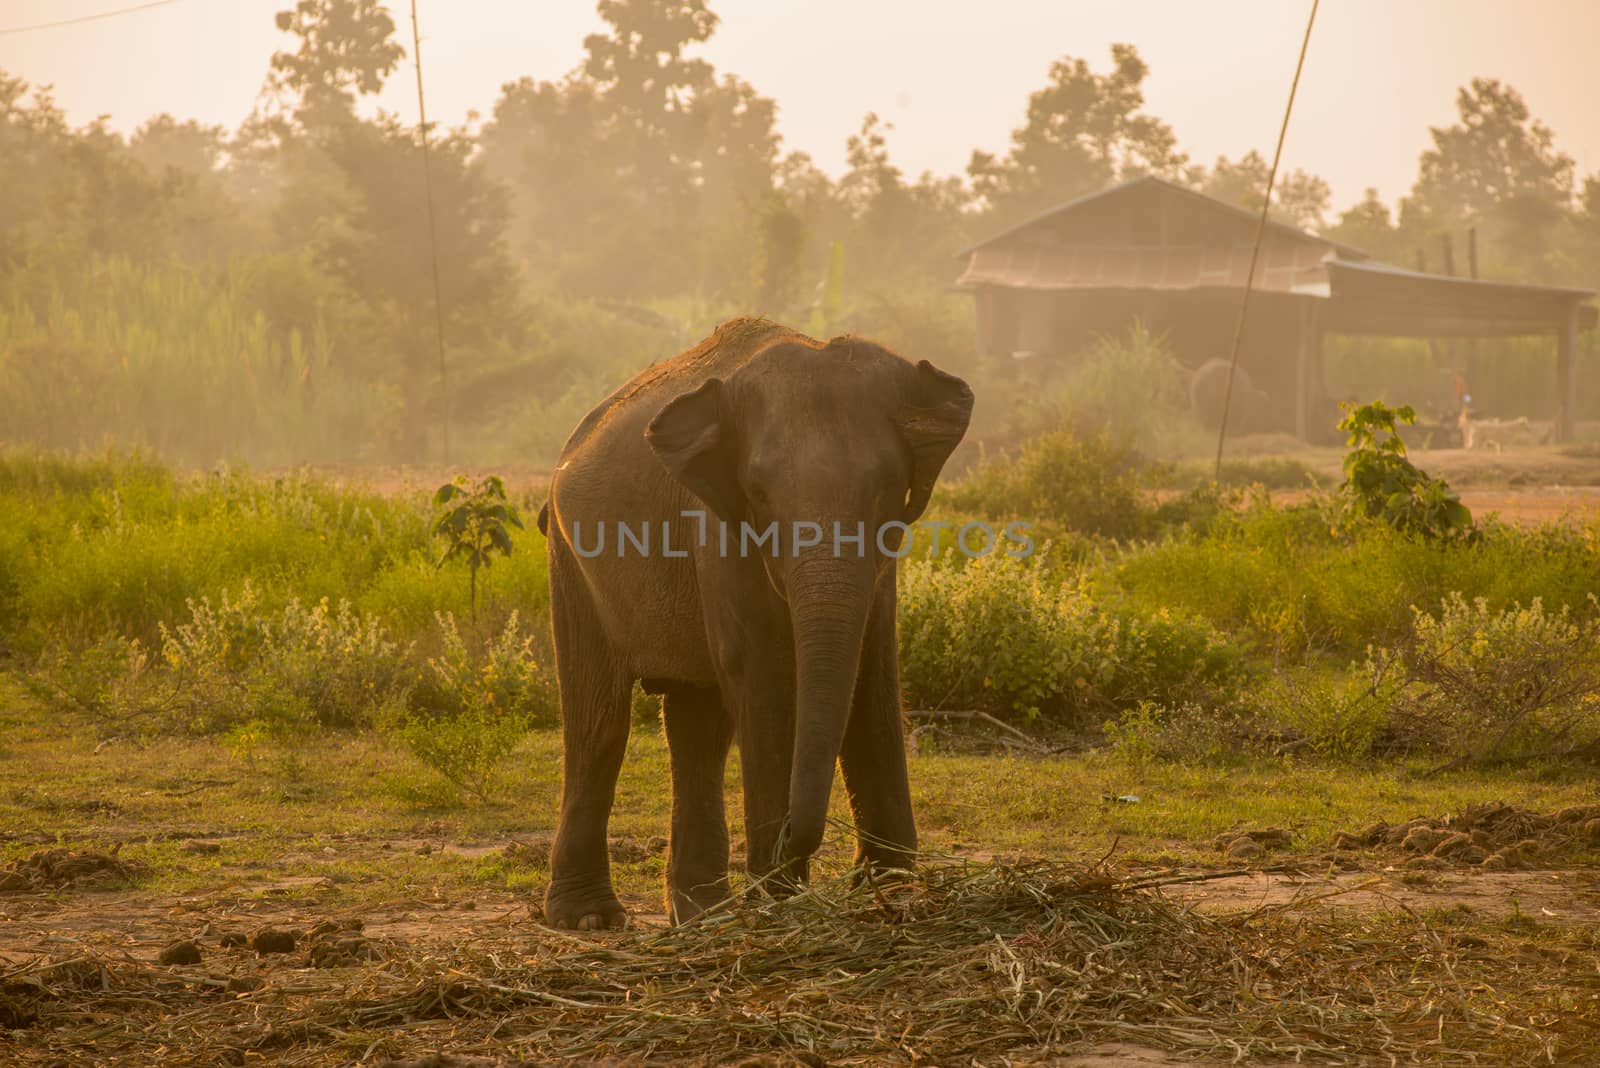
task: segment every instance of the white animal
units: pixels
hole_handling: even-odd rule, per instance
[[[1464,444],[1466,448],[1493,448],[1497,453],[1508,447],[1522,447],[1547,443],[1550,426],[1543,424],[1533,424],[1526,416],[1508,420],[1494,419],[1471,419],[1464,428]]]

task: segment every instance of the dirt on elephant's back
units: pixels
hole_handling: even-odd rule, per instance
[[[781,324],[759,317],[739,317],[720,324],[712,334],[691,348],[677,355],[653,363],[640,372],[613,397],[613,404],[627,400],[649,389],[664,378],[693,378],[698,368],[704,365],[724,362],[736,366],[761,347],[779,339],[796,341],[818,348],[820,343]]]

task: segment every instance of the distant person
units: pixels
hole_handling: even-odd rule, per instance
[[[1457,419],[1457,425],[1460,431],[1462,443],[1462,448],[1470,450],[1473,446],[1473,428],[1471,404],[1472,400],[1471,394],[1463,392],[1459,398],[1459,411]]]

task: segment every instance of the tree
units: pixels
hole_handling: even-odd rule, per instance
[[[153,175],[138,163],[120,136],[106,128],[102,120],[74,130],[47,89],[32,89],[26,81],[0,73],[0,189],[0,261],[19,260],[31,246],[52,245],[78,256],[113,255],[148,261],[179,252],[200,260],[230,245],[234,214],[212,196],[196,196],[196,176],[170,171]]]
[[[1459,124],[1431,129],[1432,147],[1421,154],[1418,178],[1401,211],[1404,226],[1432,236],[1478,227],[1482,258],[1489,268],[1541,279],[1550,273],[1552,239],[1572,210],[1573,159],[1555,149],[1553,132],[1532,116],[1520,92],[1496,80],[1479,78],[1457,92]]]
[[[754,265],[748,234],[767,206],[777,159],[776,106],[738,78],[718,77],[709,63],[686,53],[712,36],[718,22],[703,0],[603,0],[598,9],[609,30],[585,38],[586,57],[578,69],[555,83],[525,79],[505,86],[483,135],[484,158],[491,171],[514,188],[520,249],[531,269],[548,286],[576,295],[631,298],[691,292],[703,297],[748,297]]]
[[[277,12],[276,28],[300,39],[295,52],[281,51],[273,54],[266,90],[293,102],[295,119],[306,129],[317,129],[353,117],[356,96],[375,95],[406,53],[393,36],[397,27],[380,0],[300,0],[293,9]]]
[[[1394,223],[1390,209],[1384,204],[1375,188],[1367,188],[1362,200],[1340,214],[1337,222],[1323,232],[1326,237],[1362,250],[1381,260],[1398,263],[1405,253],[1400,232]]]
[[[850,225],[845,237],[853,274],[873,288],[902,288],[909,283],[947,283],[951,257],[966,235],[963,214],[969,195],[957,178],[940,179],[925,173],[915,183],[907,182],[901,169],[892,163],[886,141],[893,126],[869,111],[859,131],[847,140],[847,170],[838,183],[838,198],[848,213]]]
[[[1190,179],[1204,194],[1253,212],[1259,212],[1270,169],[1268,162],[1254,149],[1233,162],[1220,155],[1209,172],[1199,169],[1191,173]],[[1306,230],[1320,230],[1331,202],[1331,189],[1323,179],[1299,169],[1286,173],[1280,173],[1274,185],[1270,218]]]
[[[1142,111],[1144,100],[1141,85],[1149,70],[1131,44],[1112,46],[1112,70],[1106,75],[1095,74],[1085,60],[1066,57],[1051,65],[1049,85],[1030,96],[1025,125],[1013,131],[1011,148],[1003,159],[981,151],[974,152],[967,168],[975,192],[996,223],[1016,221],[1069,199],[1142,174],[1179,176],[1185,157],[1176,150],[1176,137],[1166,124]]]
[[[430,414],[437,411],[435,315],[427,200],[418,131],[387,117],[371,123],[350,123],[326,139],[327,154],[342,178],[339,211],[316,245],[320,262],[354,296],[366,313],[365,333],[375,344],[379,378],[392,380],[387,362],[397,356],[400,406],[395,442],[397,455],[411,462],[423,458]],[[506,193],[473,159],[475,144],[463,132],[430,140],[433,204],[446,341],[455,349],[512,341],[524,322],[517,292],[517,273],[506,252],[503,238],[508,218]]]
[[[194,120],[180,121],[164,113],[148,120],[137,129],[129,141],[129,154],[152,175],[158,177],[170,170],[189,176],[214,176],[221,165],[225,149],[226,133],[221,126],[199,124]]]
[[[806,222],[780,190],[769,191],[759,217],[755,240],[754,289],[757,311],[773,317],[781,317],[794,298],[803,266],[808,234]]]
[[[1600,172],[1595,172],[1584,180],[1579,198],[1580,211],[1575,215],[1572,225],[1573,235],[1569,278],[1581,279],[1580,284],[1593,288],[1600,287]]]

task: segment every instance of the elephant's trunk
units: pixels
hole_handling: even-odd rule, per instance
[[[834,771],[853,702],[866,621],[872,601],[874,570],[871,561],[852,554],[836,557],[830,552],[815,552],[793,562],[786,584],[795,638],[797,708],[787,833],[783,846],[783,861],[802,863],[816,851],[823,840]]]

